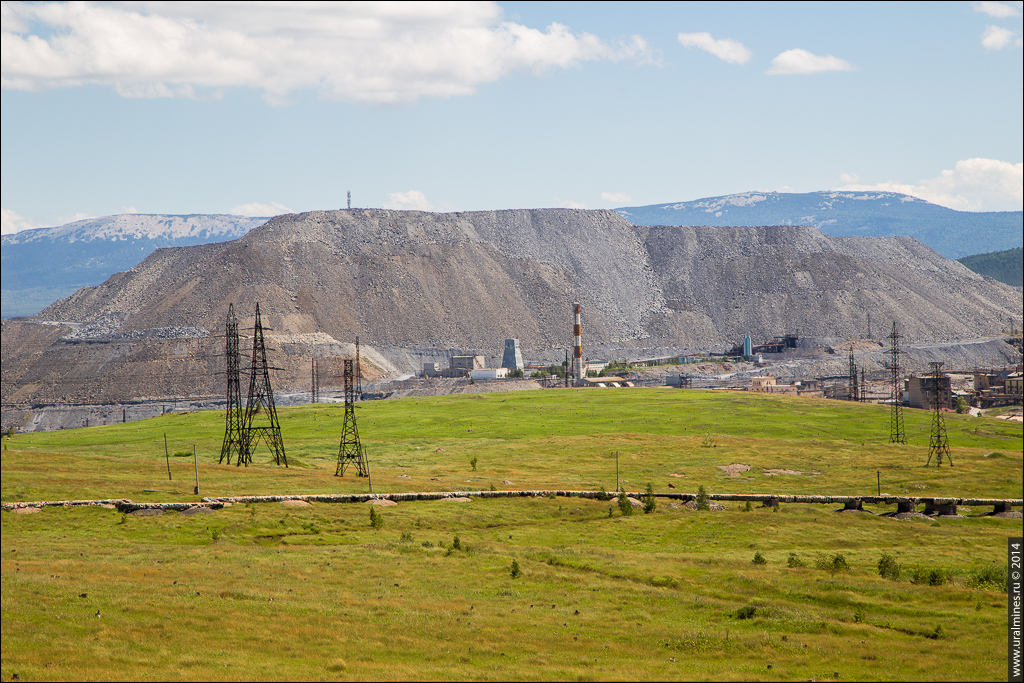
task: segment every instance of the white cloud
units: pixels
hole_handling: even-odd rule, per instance
[[[1021,16],[1022,8],[1024,2],[1005,2],[983,1],[973,3],[975,11],[983,13],[994,18],[1007,18]]]
[[[981,45],[988,50],[1000,50],[1006,47],[1013,39],[1017,35],[1017,31],[1001,27],[991,25],[986,27],[981,39]],[[1022,44],[1019,38],[1015,43],[1018,47]]]
[[[2,64],[0,86],[11,89],[36,90],[94,84],[113,88],[125,97],[219,97],[223,88],[246,87],[262,90],[268,103],[285,104],[293,91],[314,90],[323,98],[368,103],[407,103],[424,96],[445,97],[472,93],[478,85],[496,81],[516,71],[541,72],[551,68],[568,68],[597,60],[652,62],[652,53],[639,35],[613,45],[587,33],[575,33],[555,22],[542,31],[502,19],[502,9],[494,2],[173,3],[169,2],[99,3],[3,3],[2,13]]]
[[[619,192],[603,192],[599,195],[603,201],[619,204],[623,204],[632,201],[632,197],[628,194]]]
[[[588,209],[585,203],[569,199],[556,199],[558,208],[579,209]]]
[[[16,233],[24,230],[45,227],[22,217],[13,211],[5,208],[0,208],[0,234],[6,235]]]
[[[856,183],[860,181],[859,175],[855,173],[851,173],[841,172],[839,176],[841,182],[847,184],[852,183]]]
[[[836,189],[859,191],[890,191],[911,195],[939,205],[958,210],[983,211],[1018,211],[1024,209],[1024,163],[1015,164],[993,159],[973,158],[956,162],[955,169],[942,171],[939,176],[922,180],[915,184],[888,182],[873,185],[849,184]]]
[[[411,190],[406,192],[401,192],[389,193],[388,200],[384,202],[383,208],[387,209],[404,210],[409,210],[432,211],[433,207],[422,191],[416,190]]]
[[[701,32],[699,33],[679,33],[677,39],[682,46],[689,48],[695,47],[704,50],[717,57],[727,62],[738,64],[744,64],[752,58],[752,51],[739,42],[728,38],[714,39],[710,33]]]
[[[811,74],[832,71],[852,71],[856,68],[846,61],[834,56],[819,56],[802,49],[797,48],[782,52],[773,59],[770,69],[766,73],[770,75],[786,75]]]
[[[230,214],[251,217],[269,217],[294,212],[292,209],[277,202],[264,203],[256,202],[252,202],[232,207],[229,211]]]

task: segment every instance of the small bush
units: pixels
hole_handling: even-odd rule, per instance
[[[618,496],[618,505],[620,512],[623,516],[629,516],[633,515],[633,509],[632,504],[625,492],[624,488],[621,488]]]
[[[516,559],[513,559],[511,566],[510,573],[511,578],[516,579],[522,576],[522,572],[519,564]]]
[[[915,584],[935,586],[941,586],[952,581],[952,577],[951,573],[941,568],[915,567],[911,574],[911,582]]]
[[[804,561],[797,556],[794,552],[790,552],[787,561],[787,566],[791,568],[795,568],[802,567],[806,566]]]
[[[936,640],[943,639],[945,635],[941,625],[937,625],[931,634],[926,635],[926,637]]]
[[[767,561],[760,551],[756,551],[754,555],[752,563],[756,565],[763,565],[767,564]]]
[[[704,434],[702,441],[702,448],[713,448],[716,446],[714,437],[709,434]]]
[[[606,488],[602,485],[599,490],[599,495],[598,499],[602,501],[606,501],[611,500],[613,496],[607,492]]]
[[[425,548],[429,548],[433,547],[433,545],[431,541],[427,540],[423,541],[421,545]]]
[[[854,611],[853,615],[853,619],[855,623],[864,623],[866,615],[862,607],[857,607]]]
[[[1008,569],[1007,565],[992,565],[985,567],[977,568],[969,572],[966,580],[966,584],[969,588],[987,590],[995,590],[1003,592],[1007,592],[1008,588],[1007,578],[1008,574]]]
[[[383,515],[376,510],[376,506],[370,505],[370,524],[373,529],[378,530],[382,528],[384,523]]]
[[[752,506],[751,501],[747,500],[745,503],[744,507],[741,509],[745,512],[749,512],[752,511],[753,507]]]
[[[756,607],[749,605],[737,609],[734,614],[735,618],[740,619],[749,619],[754,617],[756,613]]]
[[[491,482],[489,489],[491,491],[495,491],[497,490],[494,484],[492,483]]]
[[[840,571],[848,571],[850,567],[847,562],[844,555],[840,553],[835,553],[831,555],[820,554],[815,563],[815,567],[820,570],[829,572],[830,574],[834,575]]]
[[[696,510],[709,511],[710,509],[710,500],[704,485],[699,485],[696,500]]]
[[[887,553],[883,553],[878,562],[877,569],[879,576],[893,580],[899,579],[901,575],[901,568],[895,557]]]
[[[458,535],[455,535],[453,540],[452,549],[455,550],[462,550],[463,548],[461,541]]]
[[[470,459],[470,463],[473,471],[477,471],[478,457],[474,456]]]
[[[403,542],[413,542],[413,538],[411,532],[403,532],[401,535],[400,540]]]
[[[649,514],[655,512],[657,507],[652,484],[648,482],[643,502],[643,510],[645,514]]]

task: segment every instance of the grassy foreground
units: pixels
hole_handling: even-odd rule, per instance
[[[373,529],[368,505],[238,505],[207,514],[122,515],[113,510],[48,508],[37,514],[2,513],[2,678],[39,679],[441,679],[996,680],[1005,676],[1005,593],[971,580],[981,569],[1004,564],[1006,536],[1021,534],[1021,520],[986,517],[898,522],[865,513],[836,513],[827,506],[782,505],[781,510],[698,512],[661,503],[655,514],[623,517],[612,503],[564,498],[419,502],[379,508],[384,527]],[[358,426],[370,453],[375,491],[615,488],[615,451],[626,488],[687,491],[840,494],[874,494],[880,472],[883,493],[1021,497],[1022,426],[992,419],[946,416],[955,468],[926,468],[929,413],[907,410],[908,447],[888,445],[888,411],[878,406],[713,392],[564,390],[409,399],[361,405]],[[198,447],[201,495],[366,492],[366,479],[333,477],[341,407],[316,405],[280,411],[291,468],[269,465],[266,450],[249,469],[218,465],[223,413],[173,414],[138,423],[15,437],[2,453],[2,497],[4,501],[124,497],[140,500],[195,500],[192,457],[171,457],[172,481],[167,481],[163,433],[173,454]],[[875,570],[882,553],[891,553],[904,568],[900,579],[883,579]],[[842,553],[849,570],[817,569],[816,561]],[[943,576],[942,586],[910,581],[915,568]],[[735,477],[718,468],[731,463],[751,466]],[[512,578],[513,559],[523,574]]]

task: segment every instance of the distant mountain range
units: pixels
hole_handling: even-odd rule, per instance
[[[35,314],[55,301],[71,294],[84,286],[98,285],[115,273],[133,268],[157,248],[184,246],[232,240],[244,235],[269,219],[227,215],[158,215],[128,214],[84,220],[57,227],[28,230],[2,237],[0,280],[0,306],[3,318]]]
[[[1024,246],[1022,235],[1024,212],[962,212],[939,206],[911,196],[889,192],[822,191],[806,193],[750,192],[683,202],[615,209],[626,219],[637,225],[735,226],[811,225],[831,236],[912,236],[948,259]]]

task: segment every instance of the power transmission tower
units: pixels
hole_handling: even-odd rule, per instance
[[[261,321],[259,303],[257,303],[255,317],[249,390],[243,426],[243,447],[237,464],[251,464],[253,451],[262,438],[273,452],[276,464],[288,465],[270,381],[264,337],[264,331]],[[257,417],[261,418],[262,425],[255,425]]]
[[[359,337],[357,336],[355,340],[355,400],[360,400],[363,392],[361,373],[360,354],[360,348]]]
[[[940,381],[944,376],[941,370],[944,363],[940,362],[929,362],[932,369],[932,402],[933,416],[930,439],[929,456],[926,466],[930,464],[934,455],[937,467],[941,467],[943,456],[948,460],[951,467],[953,466],[942,411],[943,405]]]
[[[344,476],[345,468],[354,463],[358,470],[358,477],[367,476],[368,472],[364,450],[360,442],[356,420],[354,403],[355,385],[355,378],[354,361],[348,357],[344,361],[344,382],[345,408],[342,434],[339,449],[336,476]]]
[[[315,357],[311,359],[311,403],[319,403],[320,389],[319,384],[318,361]]]
[[[225,336],[226,380],[226,397],[227,401],[225,433],[219,462],[230,464],[233,455],[240,459],[243,445],[243,413],[240,394],[240,360],[238,322],[234,311],[233,304],[229,304],[229,310],[227,315]]]
[[[902,380],[900,368],[900,356],[899,341],[901,337],[897,330],[897,325],[894,320],[892,330],[888,337],[891,345],[890,351],[891,391],[890,433],[889,442],[905,444],[906,440],[902,407]]]
[[[867,402],[867,393],[865,377],[865,371],[862,366],[860,370],[860,387],[859,402]]]
[[[849,366],[848,389],[848,401],[859,401],[859,391],[857,367],[855,361],[852,341],[849,353]]]

